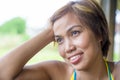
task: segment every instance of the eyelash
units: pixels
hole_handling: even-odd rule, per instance
[[[62,38],[57,38],[55,41],[59,44],[63,43],[62,42]]]
[[[76,36],[81,32],[76,30],[74,31],[72,31],[71,34],[72,36]]]

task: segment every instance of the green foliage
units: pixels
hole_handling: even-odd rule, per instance
[[[117,0],[117,9],[119,9],[120,11],[120,0]]]
[[[23,18],[17,17],[15,18],[11,19],[13,20],[8,21],[2,25],[0,27],[0,33],[3,34],[24,34],[25,32],[26,24],[25,20],[21,19]]]

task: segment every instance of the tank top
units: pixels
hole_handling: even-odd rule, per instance
[[[110,80],[114,80],[114,78],[112,74],[111,75],[110,67],[106,60],[105,59],[105,64],[106,66],[109,79]],[[72,75],[70,80],[77,80],[76,77],[77,75],[75,69]]]

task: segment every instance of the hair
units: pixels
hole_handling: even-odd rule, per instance
[[[56,11],[51,17],[50,19],[53,25],[55,22],[56,21],[65,15],[65,14],[70,13],[76,16],[82,24],[83,25],[87,26],[85,27],[88,28],[94,33],[96,38],[102,38],[101,45],[101,49],[104,57],[107,57],[108,52],[110,44],[109,35],[109,33],[107,21],[106,19],[103,11],[99,4],[94,0],[81,0],[77,1],[73,1],[69,2],[61,8]]]

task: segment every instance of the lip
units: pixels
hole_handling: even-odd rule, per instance
[[[73,55],[68,57],[68,59],[70,62],[70,63],[75,65],[79,63],[80,62],[82,58],[83,52],[76,54]]]

